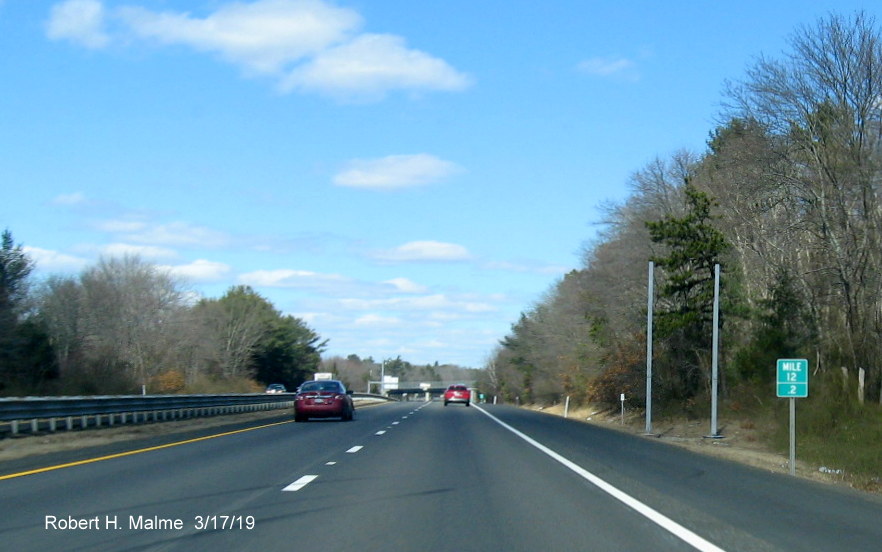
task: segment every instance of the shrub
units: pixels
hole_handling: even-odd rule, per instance
[[[176,370],[169,370],[156,376],[152,379],[150,387],[151,391],[160,394],[170,394],[181,393],[185,387],[185,381],[184,374]]]

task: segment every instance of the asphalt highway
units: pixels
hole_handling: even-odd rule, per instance
[[[294,424],[291,416],[139,443],[0,464],[0,541],[4,550],[25,551],[358,551],[490,551],[874,551],[882,549],[882,501],[878,497],[740,466],[642,438],[513,407],[410,402],[360,409],[354,422],[322,421]]]

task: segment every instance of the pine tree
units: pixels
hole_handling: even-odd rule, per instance
[[[707,352],[711,347],[714,268],[729,245],[723,234],[711,224],[711,210],[715,203],[707,194],[697,189],[687,180],[684,188],[686,212],[682,217],[665,216],[662,220],[646,223],[652,241],[665,245],[666,254],[651,258],[664,272],[666,279],[658,294],[662,308],[657,310],[655,326],[658,337],[667,340],[671,354],[670,380],[671,390],[679,398],[691,398],[700,390],[704,373],[707,367]]]
[[[44,359],[33,354],[32,347],[46,345],[45,335],[39,326],[32,322],[22,324],[22,316],[27,295],[28,278],[33,268],[33,262],[23,250],[22,245],[15,245],[11,232],[7,228],[0,239],[0,394],[19,391],[31,391],[28,387],[29,380],[35,379],[33,372]]]

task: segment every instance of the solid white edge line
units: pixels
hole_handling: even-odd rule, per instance
[[[483,409],[476,406],[476,408],[497,423],[522,439],[579,475],[597,487],[695,548],[703,552],[726,552],[722,549],[664,515],[639,501],[554,451],[502,421]]]
[[[304,475],[283,489],[283,491],[298,491],[310,483],[318,477],[318,475]]]

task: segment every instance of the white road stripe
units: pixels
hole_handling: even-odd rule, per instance
[[[627,494],[549,448],[534,440],[476,405],[477,409],[503,427],[565,466],[613,497],[636,511],[701,552],[725,552],[725,551],[664,515]]]
[[[362,449],[364,447],[362,446],[354,446],[344,452],[349,453],[355,453]]]
[[[330,466],[336,465],[336,462],[334,461],[330,461],[325,464],[325,465]]]
[[[298,491],[310,483],[318,477],[318,475],[305,475],[300,478],[283,489],[283,491]]]
[[[386,431],[384,430],[380,430],[375,433],[375,435],[382,435],[386,433]]]
[[[393,424],[391,425],[397,425],[401,422],[396,421],[391,423]]]

